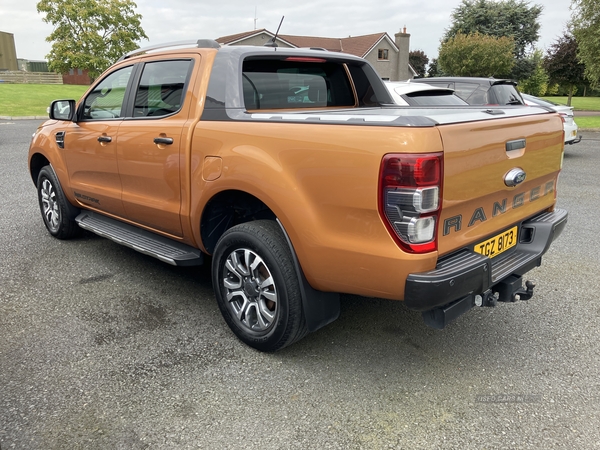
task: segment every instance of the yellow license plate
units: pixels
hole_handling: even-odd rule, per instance
[[[474,251],[487,257],[492,258],[500,254],[513,247],[517,244],[518,231],[518,227],[516,226],[499,234],[489,239],[474,246]]]

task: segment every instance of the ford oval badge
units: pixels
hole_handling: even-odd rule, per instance
[[[512,187],[516,186],[524,181],[526,177],[525,171],[519,168],[514,168],[507,173],[504,178],[505,186]]]

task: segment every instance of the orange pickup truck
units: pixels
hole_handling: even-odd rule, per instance
[[[220,309],[231,330],[245,343],[264,352],[278,350],[338,318],[341,292],[404,301],[408,308],[422,313],[425,323],[438,329],[473,307],[531,298],[534,285],[521,279],[526,272],[541,264],[541,257],[566,225],[567,212],[555,208],[558,177],[563,159],[563,128],[560,116],[540,107],[402,107],[395,105],[379,76],[367,61],[350,55],[319,50],[224,46],[208,39],[165,48],[146,48],[124,56],[94,83],[79,102],[63,100],[52,102],[49,119],[34,133],[29,154],[29,169],[38,193],[42,217],[50,234],[60,239],[72,238],[80,227],[173,265],[198,265],[211,255],[213,284]]]

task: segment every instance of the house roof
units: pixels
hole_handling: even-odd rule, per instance
[[[216,39],[217,42],[224,45],[231,45],[249,38],[263,34],[270,36],[271,38],[275,36],[275,34],[265,29],[258,29],[260,30],[255,30],[221,37]],[[291,42],[287,42],[280,34],[276,39],[283,42],[293,47],[298,47]]]
[[[333,38],[309,36],[279,35],[276,38],[294,47],[303,48],[323,48],[329,51],[349,53],[360,57],[364,57],[377,45],[386,38],[396,51],[399,51],[394,42],[386,32],[367,35],[343,38]],[[261,34],[266,34],[273,38],[275,34],[265,29],[261,29],[217,38],[217,42],[227,45],[235,43]]]

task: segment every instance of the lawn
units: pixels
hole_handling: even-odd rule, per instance
[[[79,99],[89,86],[66,85],[8,84],[0,83],[0,116],[43,116],[47,114],[46,109],[52,100],[61,99]],[[595,110],[600,111],[600,97],[572,97],[572,106],[578,110]],[[600,117],[577,117],[576,122],[580,128],[593,128],[600,129]],[[566,104],[567,97],[543,97],[558,104]]]
[[[600,116],[582,116],[578,117],[575,117],[575,121],[580,129],[600,129]]]
[[[0,83],[0,116],[43,116],[47,114],[46,109],[52,100],[61,99],[74,99],[78,100],[89,86],[67,85],[49,85],[27,84],[10,84]]]
[[[573,106],[575,110],[581,110],[600,111],[600,97],[573,97],[572,99],[571,106]],[[568,97],[541,97],[547,100],[560,104],[565,105],[567,104]]]

